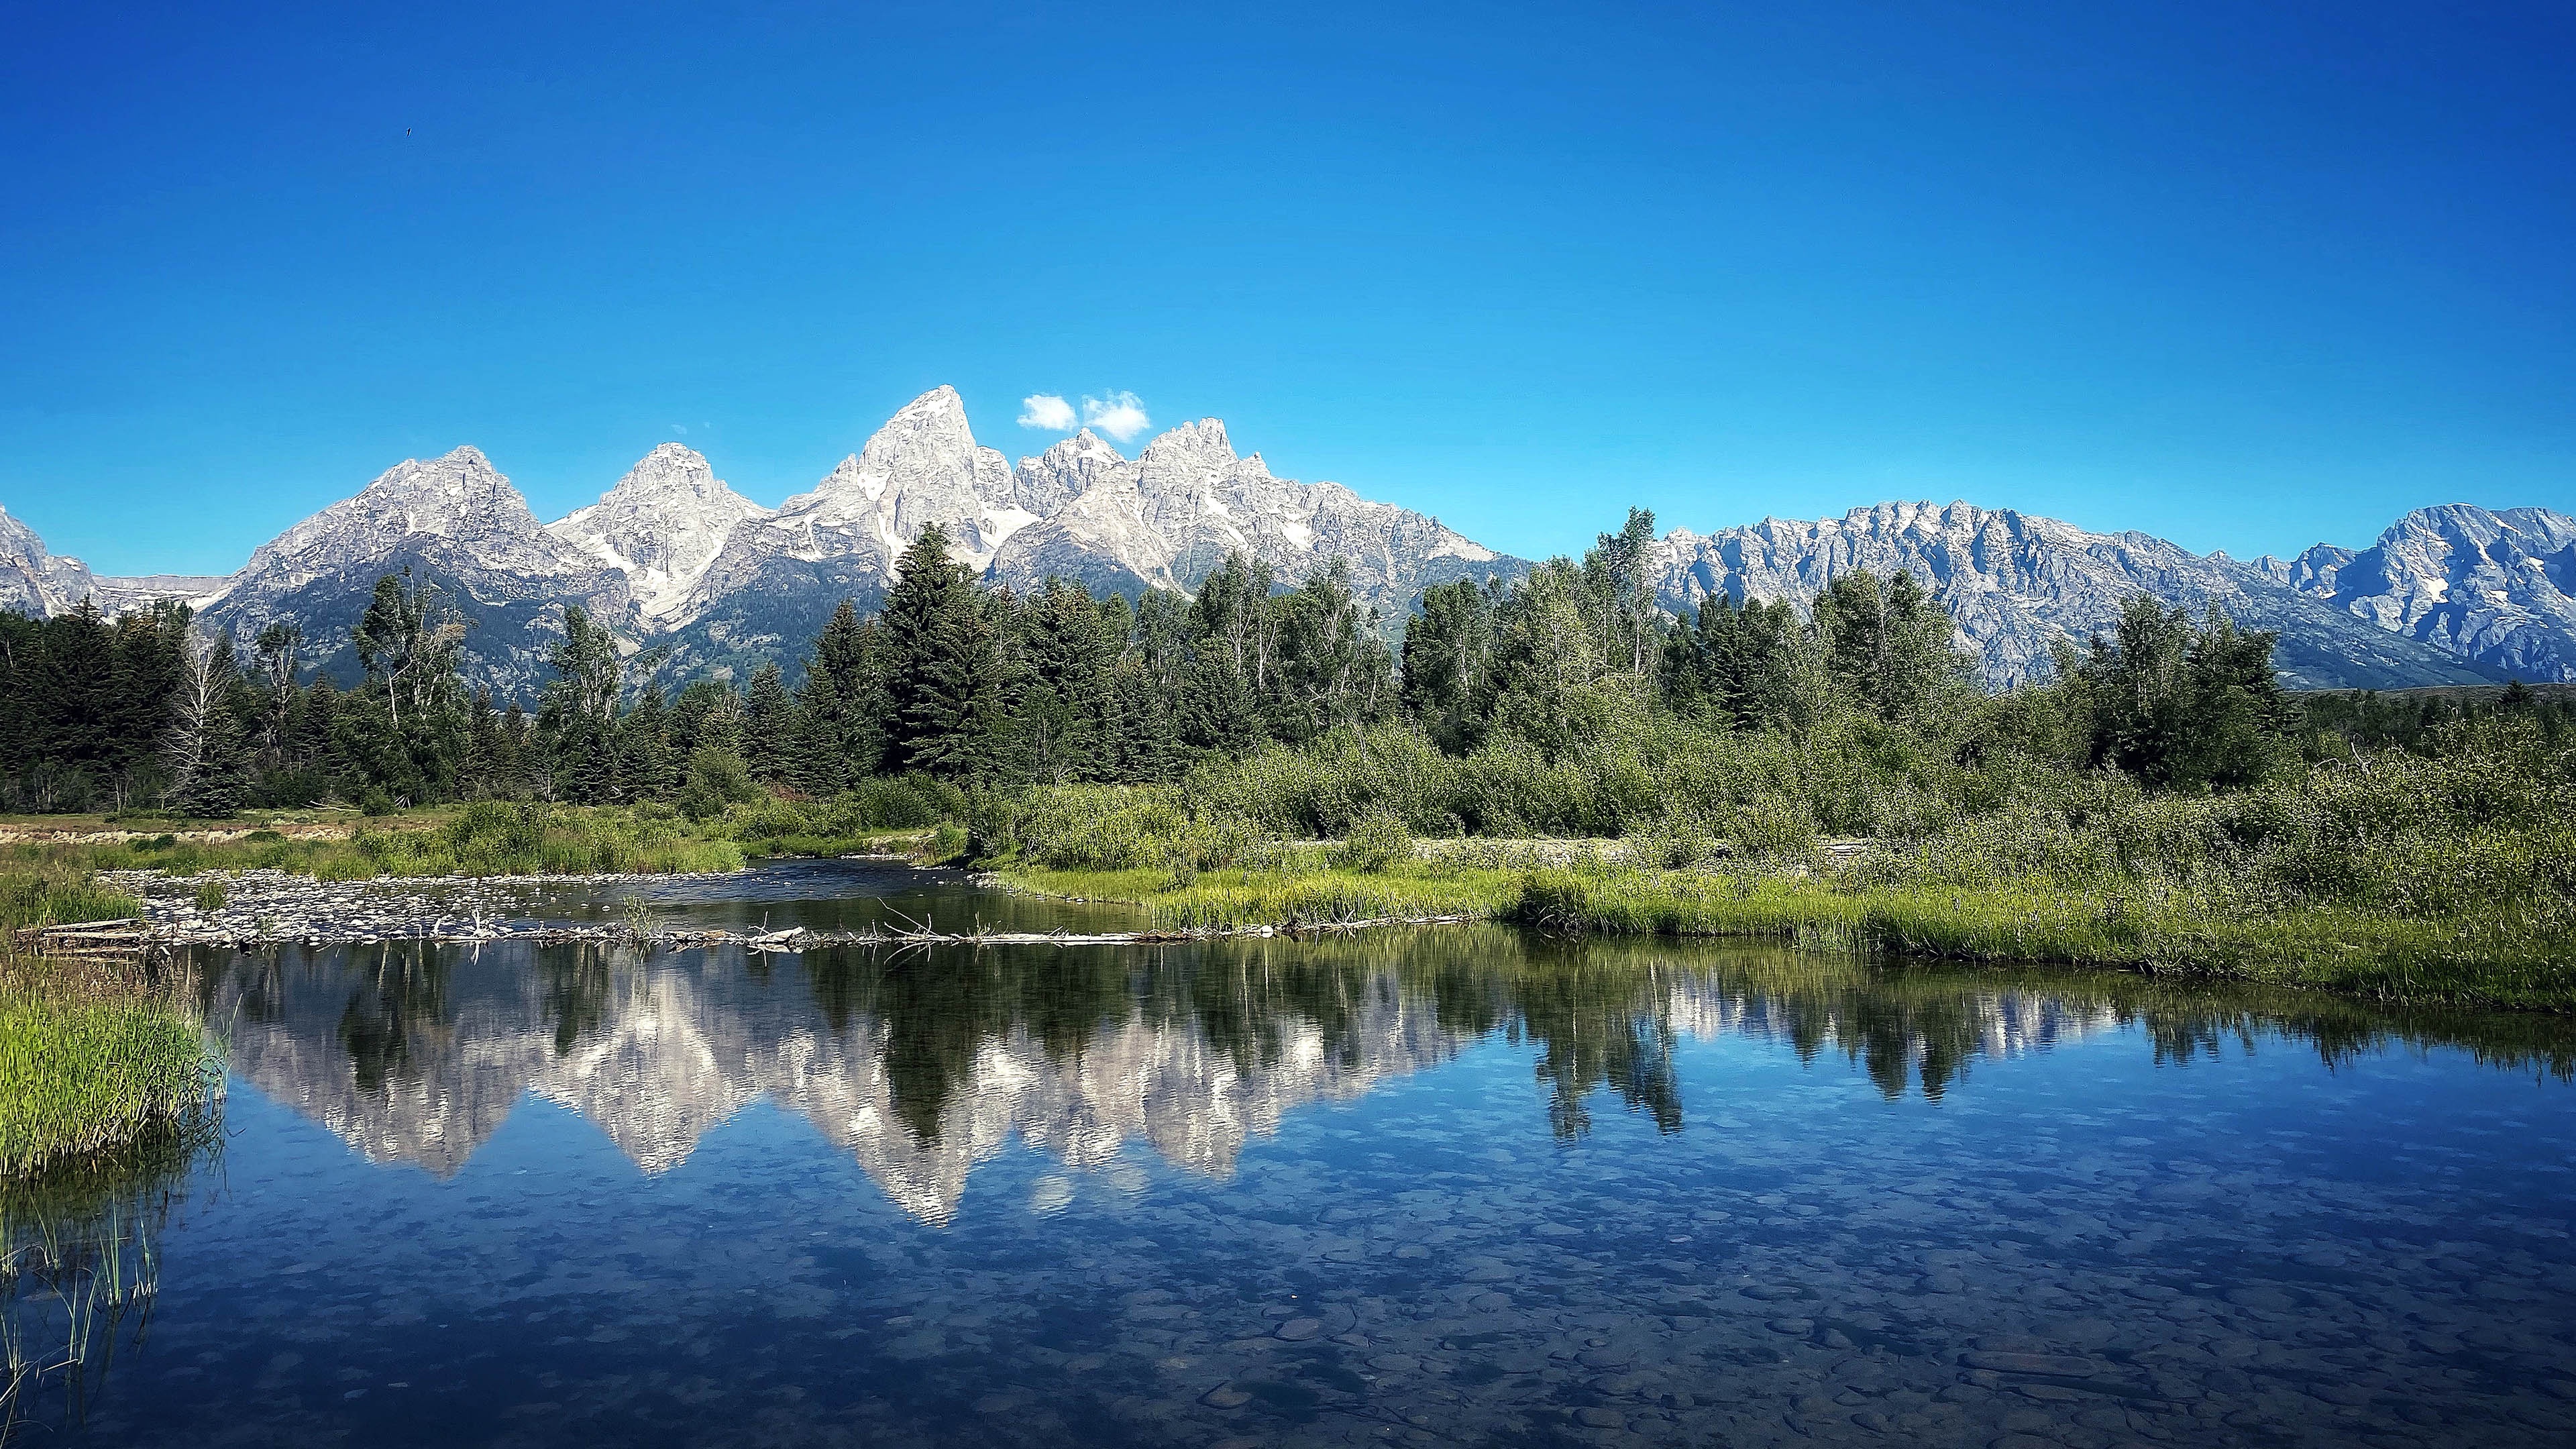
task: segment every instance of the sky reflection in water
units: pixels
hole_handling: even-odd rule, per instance
[[[2572,1032],[2547,1018],[2385,1013],[2322,998],[2180,989],[2139,978],[1902,969],[1760,948],[1546,940],[1501,930],[1448,929],[1312,943],[810,956],[392,947],[210,959],[208,1012],[234,1046],[226,1136],[157,1227],[159,1286],[148,1334],[87,1403],[89,1442],[646,1443],[1782,1443],[2355,1443],[2563,1443],[2576,1433],[2576,1257],[2569,1250]],[[890,909],[1030,924],[1053,908],[967,888],[808,868],[741,883],[654,887],[666,915],[846,925]]]

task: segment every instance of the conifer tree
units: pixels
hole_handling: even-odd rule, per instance
[[[965,569],[949,557],[947,536],[935,523],[902,555],[896,584],[889,592],[883,616],[889,702],[888,725],[894,754],[903,768],[923,770],[950,779],[981,778],[991,772],[1004,712],[999,635],[986,605]]]
[[[775,664],[764,664],[755,671],[745,696],[742,732],[743,754],[754,778],[772,786],[789,782],[794,706],[780,670]]]
[[[884,753],[882,689],[877,676],[881,629],[875,621],[861,621],[853,601],[844,598],[817,639],[804,683],[796,693],[794,777],[802,788],[819,795],[835,794],[875,771]]]
[[[613,638],[606,629],[594,625],[581,605],[570,605],[565,612],[565,636],[549,657],[557,676],[542,689],[538,727],[548,754],[554,796],[575,803],[605,803],[620,794],[616,732],[620,665]]]

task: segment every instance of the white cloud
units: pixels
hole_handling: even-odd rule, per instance
[[[688,434],[689,430],[686,425],[676,423],[671,425],[673,430],[676,434],[684,436]]]
[[[1139,398],[1133,392],[1119,391],[1097,398],[1087,396],[1082,399],[1082,417],[1085,424],[1121,443],[1127,442],[1150,426],[1150,420]]]
[[[1062,432],[1072,431],[1077,426],[1077,415],[1071,404],[1061,396],[1041,394],[1023,398],[1023,411],[1017,420],[1021,427]]]

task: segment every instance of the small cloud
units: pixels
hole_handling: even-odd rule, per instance
[[[1150,420],[1139,398],[1133,392],[1119,391],[1097,398],[1087,396],[1082,399],[1082,420],[1087,425],[1123,444],[1150,427]]]
[[[685,425],[676,423],[671,425],[672,429],[676,434],[684,436],[688,434],[689,428]]]
[[[1077,415],[1072,405],[1062,396],[1041,394],[1023,398],[1023,411],[1017,420],[1021,427],[1062,432],[1072,431],[1077,426]]]

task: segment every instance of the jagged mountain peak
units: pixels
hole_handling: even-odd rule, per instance
[[[702,453],[676,441],[657,444],[611,487],[603,499],[623,493],[648,492],[684,492],[709,497],[726,486],[714,477],[711,464]]]
[[[2478,663],[2494,673],[2540,681],[2576,680],[2576,517],[2530,506],[2497,511],[2462,502],[2414,510],[2384,531],[2370,548],[2356,552],[2321,544],[2305,552],[2289,570],[2285,583],[2355,618]]]
[[[1137,458],[1148,487],[1160,482],[1185,486],[1221,475],[1238,461],[1222,419],[1206,418],[1180,424],[1154,437]]]
[[[548,526],[547,532],[626,575],[648,625],[676,615],[737,526],[766,512],[716,478],[709,462],[700,452],[672,441],[657,445],[594,504]]]
[[[1857,569],[1910,573],[1937,594],[1990,684],[2007,685],[2044,678],[2052,672],[2051,647],[2110,629],[2127,600],[2142,593],[2199,612],[2215,604],[2248,626],[2282,632],[2276,663],[2294,684],[2309,686],[2474,683],[2485,677],[2473,662],[2351,622],[2287,585],[2278,568],[2195,554],[2147,533],[2093,533],[2061,520],[1959,503],[1883,503],[1814,522],[1776,520],[1699,535],[1679,528],[1659,540],[1649,556],[1665,606],[1679,611],[1722,593],[1738,599],[1809,601],[1838,575]]]
[[[1073,461],[1077,460],[1128,461],[1117,448],[1085,427],[1050,446],[1040,454],[1021,459],[1023,466],[1045,460]]]
[[[40,619],[76,610],[95,590],[95,583],[87,567],[77,558],[51,555],[34,529],[0,508],[0,607]]]

